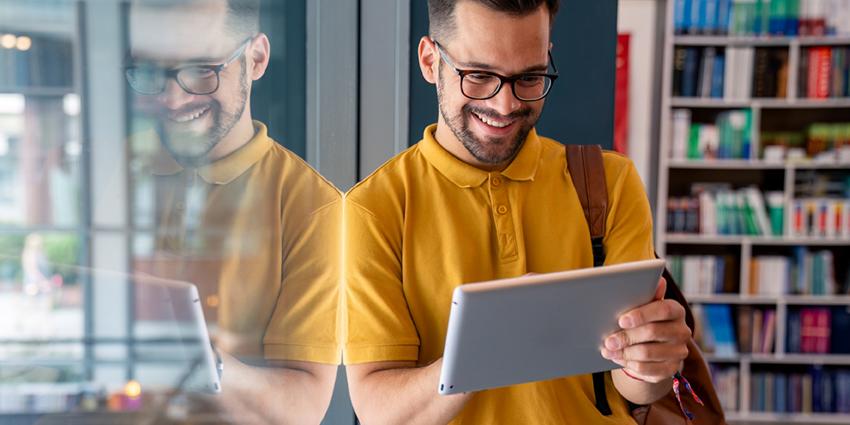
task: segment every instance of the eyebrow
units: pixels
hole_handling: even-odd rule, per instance
[[[463,69],[469,70],[474,69],[482,70],[487,71],[497,71],[497,68],[491,65],[485,63],[475,62],[458,62],[457,65]],[[539,64],[527,67],[522,70],[514,75],[523,74],[533,72],[546,72],[550,66],[547,64]]]

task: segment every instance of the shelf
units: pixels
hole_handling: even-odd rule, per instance
[[[835,239],[800,237],[766,237],[723,235],[679,234],[667,234],[664,241],[668,244],[699,245],[736,245],[745,243],[757,246],[850,246],[850,239]]]
[[[766,305],[774,305],[779,303],[779,298],[775,296],[761,296],[757,295],[751,296],[744,296],[737,294],[713,294],[709,295],[699,294],[684,294],[689,303],[696,304],[734,304],[751,305],[755,304]]]
[[[850,423],[850,414],[824,413],[812,413],[808,414],[798,413],[789,413],[785,414],[773,413],[758,413],[754,412],[746,413],[741,413],[735,412],[726,414],[727,421],[739,425],[754,423],[771,423],[780,425],[785,424],[846,424]]]
[[[826,163],[811,161],[799,161],[783,162],[779,163],[760,160],[738,160],[726,159],[704,160],[692,160],[670,159],[667,166],[672,169],[705,169],[760,170],[783,170],[788,168],[793,169],[827,169],[850,170],[850,163]]]
[[[838,354],[757,354],[748,353],[732,356],[716,356],[712,354],[704,354],[705,361],[719,363],[739,362],[743,361],[758,364],[806,365],[840,365],[838,366],[850,365],[850,355]]]
[[[846,295],[788,295],[780,296],[758,295],[722,294],[685,294],[688,301],[693,304],[725,304],[758,305],[783,304],[795,306],[803,305],[808,306],[813,305],[830,306],[834,305],[841,306],[845,305],[850,306],[850,296]]]
[[[673,108],[708,108],[733,109],[757,107],[765,109],[819,109],[850,108],[850,99],[846,98],[814,99],[761,99],[731,100],[715,98],[683,97],[673,97],[670,101]]]
[[[725,169],[742,170],[749,169],[772,170],[783,170],[788,167],[783,163],[773,163],[757,160],[722,160],[670,160],[668,164],[669,168],[674,169]],[[850,168],[850,164],[846,167]]]
[[[809,37],[767,36],[742,36],[702,35],[678,35],[674,37],[674,45],[679,46],[751,46],[756,47],[789,46],[795,42],[801,46],[838,45],[850,45],[850,37],[842,36]]]

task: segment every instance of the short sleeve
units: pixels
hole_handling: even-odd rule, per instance
[[[345,202],[344,215],[345,236],[344,295],[346,310],[346,335],[344,347],[344,363],[352,364],[386,361],[417,361],[420,341],[403,290],[401,258],[403,218],[400,212],[384,212],[380,217],[348,197]]]

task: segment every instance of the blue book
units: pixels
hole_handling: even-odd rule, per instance
[[[705,17],[704,13],[705,11],[705,4],[706,0],[691,0],[691,11],[688,30],[688,34],[699,34],[703,31],[704,27]]]
[[[692,0],[675,0],[674,9],[674,30],[676,34],[685,34],[688,32],[690,24],[691,6]]]
[[[719,356],[729,357],[737,354],[737,343],[734,332],[731,310],[731,306],[719,304],[720,305],[708,305],[704,306],[708,323],[710,324],[714,338],[715,348],[715,354]]]
[[[801,327],[800,310],[789,310],[788,315],[786,348],[788,353],[801,353],[801,333],[802,329]]]
[[[685,49],[685,56],[684,71],[682,77],[682,96],[687,97],[693,97],[697,96],[697,88],[698,76],[700,65],[700,51],[698,48],[690,47]]]
[[[783,373],[778,373],[775,377],[775,387],[774,394],[775,398],[774,403],[774,408],[775,412],[780,413],[788,412],[787,400],[788,396],[788,384],[787,375]]]
[[[717,33],[723,35],[729,34],[731,29],[732,7],[732,0],[718,0],[717,11],[717,17],[716,21],[718,30]]]
[[[711,83],[711,98],[723,98],[725,67],[725,54],[720,51],[715,58]]]
[[[716,34],[718,31],[717,17],[718,7],[718,0],[705,0],[704,4],[705,8],[703,26],[703,34]]]

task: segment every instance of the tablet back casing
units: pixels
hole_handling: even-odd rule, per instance
[[[602,357],[600,351],[604,338],[619,329],[617,319],[619,315],[651,301],[665,264],[663,260],[649,260],[632,263],[463,285],[454,291],[438,392],[443,395],[505,386],[560,377],[610,370],[620,366]]]

